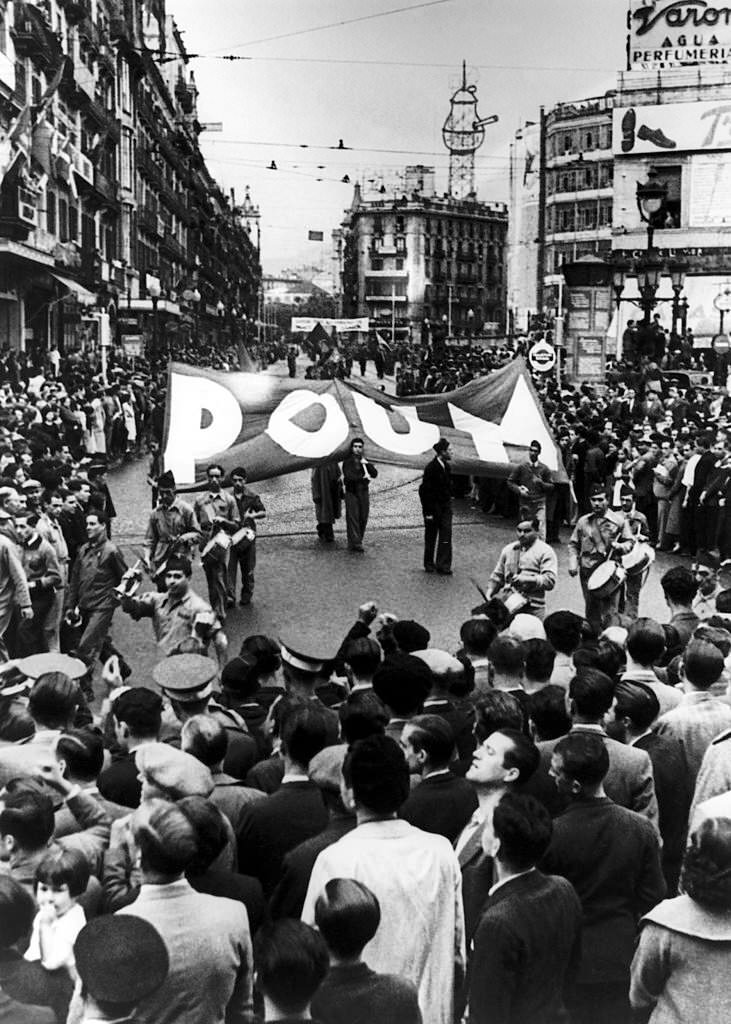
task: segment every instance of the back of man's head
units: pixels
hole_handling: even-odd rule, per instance
[[[536,741],[546,741],[558,738],[567,734],[571,726],[571,722],[566,707],[566,693],[563,687],[554,684],[550,684],[529,695],[528,702],[528,712]]]
[[[53,803],[50,796],[31,780],[17,779],[8,783],[0,800],[0,838],[12,837],[15,848],[27,852],[34,852],[46,846],[53,835],[55,824]]]
[[[176,804],[158,799],[143,802],[133,814],[131,821],[133,837],[138,850],[143,874],[150,873],[173,879],[181,875],[193,861],[197,852],[196,834],[193,826],[183,811]]]
[[[409,795],[410,787],[409,769],[402,750],[394,740],[384,735],[373,735],[355,743],[347,754],[343,766],[343,776],[346,786],[352,790],[356,805],[379,816],[389,816],[396,813]]]
[[[583,619],[575,613],[567,610],[559,610],[548,615],[544,621],[544,627],[547,639],[558,652],[568,656],[572,655],[579,645],[581,638]]]
[[[617,684],[615,691],[615,719],[628,718],[634,731],[645,732],[659,716],[660,712],[659,700],[653,690],[648,686],[640,682],[624,681]]]
[[[559,740],[554,750],[554,755],[560,758],[564,774],[570,782],[578,784],[573,794],[578,796],[583,788],[594,788],[602,782],[609,770],[609,756],[605,742],[600,735],[586,732],[574,732]]]
[[[549,641],[538,638],[532,638],[523,642],[525,660],[524,673],[527,682],[538,684],[546,684],[550,679],[554,666],[556,651]]]
[[[101,734],[91,729],[69,729],[59,737],[56,746],[56,759],[65,763],[68,777],[80,783],[89,783],[96,780],[104,765],[104,746]]]
[[[692,572],[684,566],[676,566],[665,572],[660,581],[666,600],[675,606],[689,608],[697,592],[698,585]]]
[[[0,874],[0,950],[8,950],[30,933],[36,911],[34,900],[27,890],[8,874]]]
[[[419,623],[413,620],[397,620],[392,627],[392,634],[401,651],[408,654],[414,651],[427,648],[431,637],[429,631]]]
[[[416,752],[424,751],[430,768],[434,770],[446,768],[451,760],[454,752],[455,741],[454,732],[448,721],[442,717],[437,715],[426,714],[413,717],[408,724],[411,745]]]
[[[331,953],[341,959],[353,959],[359,956],[366,945],[375,936],[381,920],[380,904],[373,892],[361,882],[351,878],[334,878],[327,882],[315,905],[315,922]]]
[[[731,634],[723,623],[720,627],[710,619],[699,624],[694,631],[693,639],[705,640],[718,648],[725,660],[731,652]]]
[[[192,826],[195,833],[196,845],[196,855],[186,868],[186,874],[195,877],[205,874],[226,847],[229,838],[224,815],[215,804],[201,795],[183,797],[175,804],[184,814]]]
[[[692,639],[688,644],[683,656],[682,669],[685,679],[697,690],[706,692],[720,677],[724,668],[724,659],[719,649],[713,644],[705,640]]]
[[[211,715],[195,715],[185,721],[181,730],[181,749],[185,752],[190,754],[209,768],[213,768],[221,764],[225,758],[228,747],[228,735],[225,729],[218,720]]]
[[[500,843],[495,855],[498,861],[514,872],[528,871],[538,863],[547,851],[552,835],[552,823],[551,816],[542,804],[533,797],[508,791],[500,800],[494,809],[492,820],[492,829],[495,840]]]
[[[377,640],[372,637],[361,637],[350,641],[345,650],[345,661],[356,678],[363,679],[371,679],[381,662],[383,655],[381,647]]]
[[[81,698],[81,692],[78,684],[61,672],[49,672],[38,677],[30,692],[28,706],[30,712],[36,724],[49,729],[63,729],[72,723]]]
[[[378,668],[373,677],[373,689],[395,717],[410,717],[420,712],[426,699],[431,691],[433,683],[433,677],[430,669],[422,660],[409,654],[396,654],[386,659]]]
[[[253,954],[258,987],[274,1007],[278,1020],[304,1014],[328,971],[329,957],[325,941],[318,932],[301,921],[289,918],[284,918],[275,922],[266,924],[258,931],[254,943]]]
[[[161,726],[163,704],[160,695],[144,687],[135,687],[125,691],[116,698],[112,706],[112,713],[118,723],[126,725],[131,736],[137,739],[157,739]]]
[[[641,666],[649,668],[657,663],[664,653],[666,640],[665,633],[661,625],[651,618],[638,618],[630,627],[627,639],[627,651],[630,657]]]
[[[610,708],[612,703],[615,685],[612,679],[598,670],[589,668],[581,668],[569,685],[569,696],[571,701],[573,717],[589,722],[598,722]]]
[[[481,694],[475,705],[475,713],[474,734],[478,742],[482,742],[495,731],[513,730],[518,732],[522,731],[524,724],[524,717],[522,707],[517,698],[509,693],[497,690],[488,690]]]
[[[465,648],[466,653],[475,657],[486,657],[489,648],[497,635],[497,628],[491,620],[485,617],[474,617],[463,623],[460,629],[460,637]]]
[[[500,635],[491,644],[488,653],[488,657],[496,675],[517,679],[522,678],[524,670],[524,652],[522,642],[514,637],[504,635]]]
[[[353,691],[338,709],[342,739],[350,746],[358,740],[374,734],[383,734],[388,723],[389,717],[386,707],[382,701],[372,689]]]
[[[281,724],[280,733],[283,753],[292,761],[305,771],[312,758],[330,742],[332,730],[333,713],[315,701],[297,704],[290,709]]]

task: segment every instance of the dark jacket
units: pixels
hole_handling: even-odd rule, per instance
[[[365,962],[351,965],[332,966],[312,1001],[312,1017],[321,1024],[420,1024],[422,1019],[416,989],[412,983],[395,975],[379,974],[371,970]]]
[[[313,867],[320,853],[353,829],[357,823],[355,817],[343,813],[332,817],[323,831],[301,843],[284,856],[281,877],[271,897],[269,909],[273,919],[289,917],[298,919],[301,915]]]
[[[141,799],[141,788],[134,753],[125,753],[100,773],[97,782],[99,793],[107,800],[119,805],[131,808],[135,808],[139,806]]]
[[[665,896],[657,832],[646,818],[605,798],[577,800],[555,820],[551,844],[541,866],[544,871],[561,875],[571,882],[581,902],[583,913],[582,963],[578,980],[582,985],[628,983],[638,923],[641,917]]]
[[[659,829],[663,841],[662,862],[669,897],[676,894],[680,869],[685,849],[689,814],[693,791],[689,781],[682,746],[678,738],[668,735],[659,735],[653,732],[636,740],[634,746],[647,752],[652,760],[656,795],[659,809]]]
[[[565,994],[573,983],[579,967],[582,911],[580,902],[572,886],[563,878],[544,875],[537,870],[506,881],[488,899],[475,935],[468,976],[469,1024],[557,1024],[565,1019]]]
[[[455,776],[450,772],[425,778],[414,788],[400,810],[399,816],[413,825],[425,831],[442,835],[454,843],[477,808],[478,803],[474,788],[467,780]]]
[[[422,482],[419,487],[419,495],[424,516],[436,515],[451,504],[451,473],[448,463],[443,466],[439,459],[435,458],[425,466]]]
[[[302,842],[322,831],[328,823],[328,814],[320,791],[314,783],[305,780],[283,783],[278,790],[266,799],[252,804],[247,808],[238,836],[239,870],[260,879],[266,896],[271,896],[282,873],[284,855]]]
[[[0,950],[0,1024],[55,1024],[56,1020],[65,1021],[73,989],[73,985],[67,971],[46,971],[39,962],[27,962],[14,950]]]

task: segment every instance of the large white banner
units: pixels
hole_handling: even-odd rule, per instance
[[[615,155],[630,154],[654,154],[667,155],[676,152],[718,151],[731,149],[731,102],[727,100],[662,104],[639,107],[615,108],[613,112],[613,150]]]
[[[292,317],[291,322],[291,332],[311,332],[318,323],[326,330],[334,327],[337,332],[356,331],[369,332],[369,317],[362,317],[346,319],[340,318]]]
[[[630,70],[647,70],[684,65],[724,63],[731,63],[731,8],[719,0],[630,0],[628,19],[629,36],[628,43],[628,65]]]

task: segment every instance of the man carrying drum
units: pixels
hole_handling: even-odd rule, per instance
[[[585,617],[597,633],[608,626],[615,623],[619,609],[624,579],[624,569],[615,561],[632,549],[634,541],[630,525],[621,514],[609,509],[606,491],[602,484],[594,484],[589,492],[591,511],[578,519],[569,543],[569,573],[572,577],[579,576],[585,603]]]
[[[151,512],[145,537],[143,561],[159,592],[165,592],[165,578],[167,561],[173,554],[190,558],[193,544],[199,540],[201,532],[196,515],[192,506],[176,496],[176,483],[172,472],[166,471],[157,480],[158,500],[156,508]]]
[[[543,620],[546,610],[545,593],[555,588],[557,576],[557,557],[552,548],[538,536],[539,522],[537,518],[527,518],[519,522],[517,528],[518,540],[505,546],[502,550],[485,592],[486,599],[496,596],[507,603],[510,610],[528,612]]]
[[[650,568],[655,556],[654,550],[649,543],[649,527],[647,517],[636,509],[634,492],[632,488],[623,484],[620,490],[620,500],[621,512],[629,526],[635,542],[629,553],[623,557],[622,564],[626,573],[624,595],[624,602],[620,606],[620,610],[628,617],[633,620],[639,616],[639,602],[641,590],[649,575]]]

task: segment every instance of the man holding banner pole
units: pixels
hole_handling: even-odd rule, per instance
[[[425,468],[419,492],[425,524],[424,553],[424,570],[428,573],[436,572],[441,575],[452,575],[452,513],[451,474],[449,463],[451,459],[450,444],[445,438],[440,438],[433,446],[436,456]]]
[[[369,481],[377,476],[378,472],[374,465],[364,457],[364,440],[357,436],[350,443],[350,453],[344,460],[342,466],[345,494],[346,526],[349,551],[364,552],[363,537],[369,516]]]

